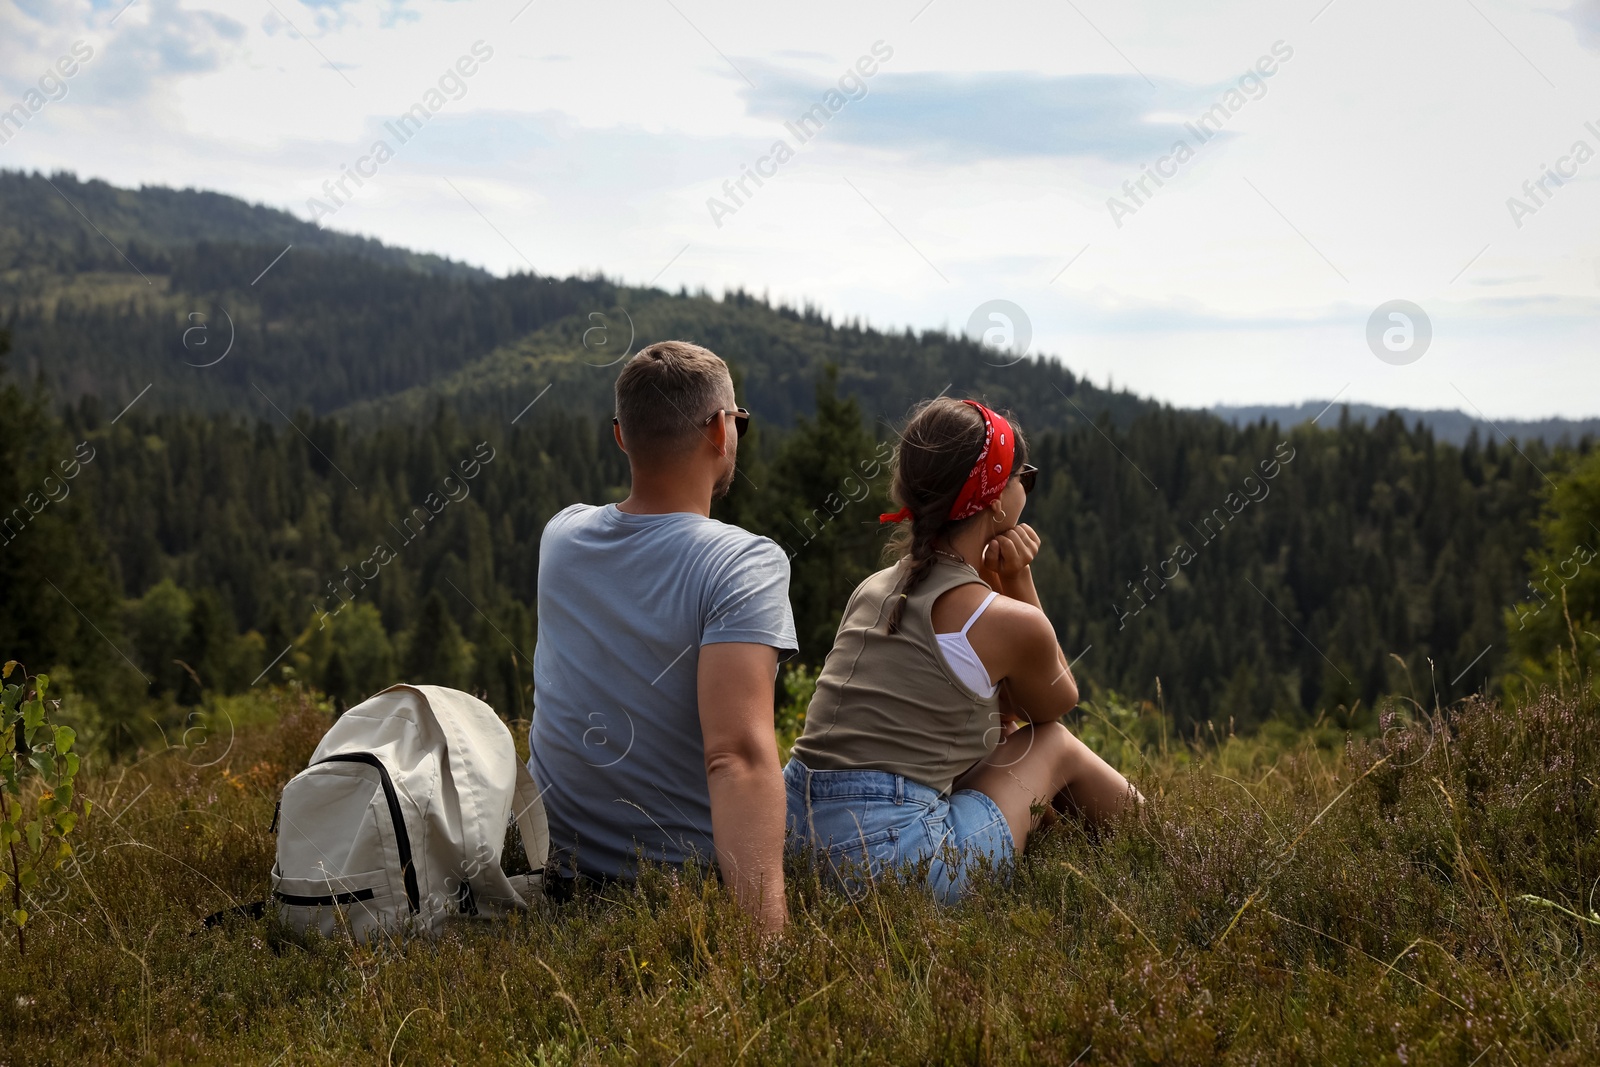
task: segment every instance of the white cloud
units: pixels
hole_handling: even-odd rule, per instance
[[[1198,113],[1211,102],[1207,90],[1165,82],[1151,88],[1136,74],[1093,74],[1046,76],[1022,72],[943,73],[929,72],[896,73],[890,59],[872,77],[860,77],[850,63],[836,63],[819,79],[789,69],[750,61],[744,65],[760,85],[744,92],[749,114],[779,123],[792,122],[819,106],[829,93],[840,106],[842,121],[828,126],[827,137],[854,145],[898,149],[925,161],[953,165],[976,159],[1044,157],[1095,157],[1128,161],[1154,157],[1181,133],[1180,118],[1156,119],[1154,113]]]
[[[122,108],[136,106],[152,93],[160,94],[174,81],[215,72],[235,56],[247,30],[244,24],[224,13],[184,9],[178,0],[141,0],[149,10],[125,15],[111,31],[116,39],[103,50],[101,63],[95,70],[93,103]]]
[[[1600,52],[1600,0],[1575,0],[1565,13],[1565,17],[1570,20],[1581,41],[1590,48]]]

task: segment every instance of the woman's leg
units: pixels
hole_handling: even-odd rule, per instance
[[[1020,851],[1044,811],[1049,811],[1059,794],[1091,824],[1101,824],[1131,803],[1144,799],[1128,781],[1059,722],[1036,725],[1024,725],[1003,737],[993,752],[960,777],[953,788],[980,790],[996,802],[1005,816],[1017,847]]]

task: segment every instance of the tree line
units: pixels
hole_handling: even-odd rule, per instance
[[[91,739],[110,750],[130,750],[207,698],[298,677],[347,705],[398,679],[479,691],[507,717],[526,717],[532,706],[539,533],[550,516],[573,501],[610,502],[626,492],[627,469],[605,418],[551,404],[515,422],[461,417],[442,403],[426,422],[360,430],[302,409],[277,422],[199,413],[131,413],[112,422],[92,399],[54,413],[46,392],[7,380],[0,395],[0,503],[27,516],[0,544],[0,638],[9,656],[50,672],[92,709]],[[1108,420],[1064,428],[1023,426],[1041,475],[1025,516],[1044,537],[1036,583],[1091,702],[1110,693],[1161,701],[1181,730],[1209,720],[1245,729],[1271,719],[1301,721],[1320,712],[1358,718],[1391,692],[1449,700],[1505,679],[1573,669],[1588,653],[1600,581],[1574,545],[1600,510],[1596,455],[1471,440],[1458,449],[1396,419],[1287,430],[1265,422],[1236,428],[1208,416],[1157,408],[1119,428]],[[850,589],[881,562],[894,419],[873,419],[829,371],[814,383],[813,411],[788,427],[758,423],[742,449],[742,475],[715,515],[776,539],[789,555],[802,664],[820,665]],[[1529,590],[1530,571],[1544,558],[1564,585]],[[1566,607],[1528,613],[1566,590]],[[1547,651],[1558,636],[1569,647],[1562,662]]]

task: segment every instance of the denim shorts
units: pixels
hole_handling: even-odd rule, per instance
[[[796,845],[814,847],[829,873],[850,893],[886,873],[920,874],[925,863],[927,886],[941,903],[954,903],[970,889],[973,875],[984,869],[1003,872],[1016,853],[1011,831],[996,801],[977,790],[958,790],[946,796],[897,774],[879,770],[812,770],[793,757],[784,768],[789,830]]]

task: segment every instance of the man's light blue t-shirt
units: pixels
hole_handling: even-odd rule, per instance
[[[784,658],[798,646],[788,594],[789,559],[775,541],[690,512],[638,516],[607,506],[577,505],[562,510],[548,522],[541,536],[538,576],[538,639],[534,657],[535,707],[530,734],[530,768],[542,792],[551,831],[553,873],[576,867],[585,875],[630,876],[639,850],[648,859],[677,864],[694,857],[708,863],[715,858],[696,680],[700,647],[708,643],[745,642],[774,646]]]

